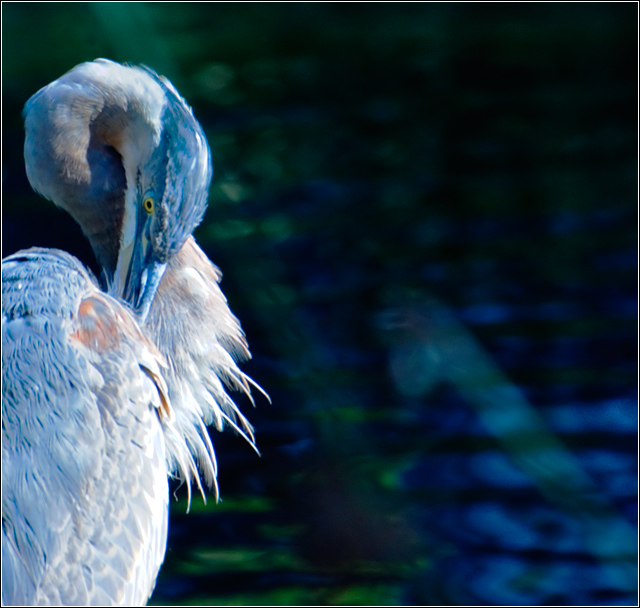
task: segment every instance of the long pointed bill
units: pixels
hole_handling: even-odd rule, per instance
[[[149,243],[142,235],[139,228],[133,242],[124,243],[120,253],[113,283],[110,290],[111,295],[122,299],[129,303],[144,323],[166,268],[166,263],[161,263],[152,256],[147,254]]]
[[[167,264],[154,261],[152,261],[143,268],[138,285],[138,292],[134,296],[134,308],[142,321],[144,322],[154,299],[163,276],[166,269]]]

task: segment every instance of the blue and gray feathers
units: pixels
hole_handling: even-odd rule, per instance
[[[148,68],[126,66],[104,59],[79,65],[35,94],[25,105],[25,156],[28,179],[35,190],[71,214],[89,239],[99,262],[109,277],[114,275],[120,251],[121,237],[135,223],[133,204],[139,206],[147,195],[152,195],[156,205],[148,236],[157,260],[164,263],[178,251],[202,219],[212,174],[211,156],[204,132],[189,107],[169,82]]]

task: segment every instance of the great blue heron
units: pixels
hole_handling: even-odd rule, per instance
[[[34,189],[74,216],[89,240],[102,269],[101,285],[75,258],[60,250],[32,249],[11,255],[2,262],[2,343],[2,604],[142,605],[149,599],[166,550],[168,511],[168,475],[175,473],[190,486],[193,480],[202,492],[199,468],[207,485],[217,490],[215,453],[205,426],[212,423],[220,430],[226,422],[254,445],[252,428],[227,394],[226,388],[250,393],[251,381],[235,363],[250,356],[244,336],[219,287],[220,274],[190,235],[203,216],[212,171],[209,148],[200,125],[170,82],[147,68],[131,67],[100,59],[77,66],[35,94],[25,106],[25,158],[28,179]]]

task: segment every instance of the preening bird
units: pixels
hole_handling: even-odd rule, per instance
[[[254,445],[252,428],[226,391],[239,390],[250,396],[251,381],[235,363],[250,356],[244,335],[219,287],[220,273],[195,242],[192,233],[203,217],[212,172],[209,148],[202,128],[170,82],[149,69],[100,59],[79,65],[35,94],[25,105],[25,163],[31,187],[73,216],[90,242],[102,270],[99,282],[78,260],[63,251],[33,248],[5,258],[2,267],[2,605],[144,605],[151,594],[166,550],[170,475],[179,478],[203,491],[202,481],[217,493],[215,455],[206,425],[230,426]]]

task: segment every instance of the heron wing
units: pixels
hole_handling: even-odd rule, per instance
[[[165,553],[168,510],[168,494],[165,445],[157,410],[167,405],[159,367],[163,359],[142,334],[134,318],[124,306],[100,291],[86,270],[72,257],[60,251],[31,249],[3,260],[2,372],[3,376],[2,426],[2,605],[48,604],[75,605],[142,605],[148,600]]]

